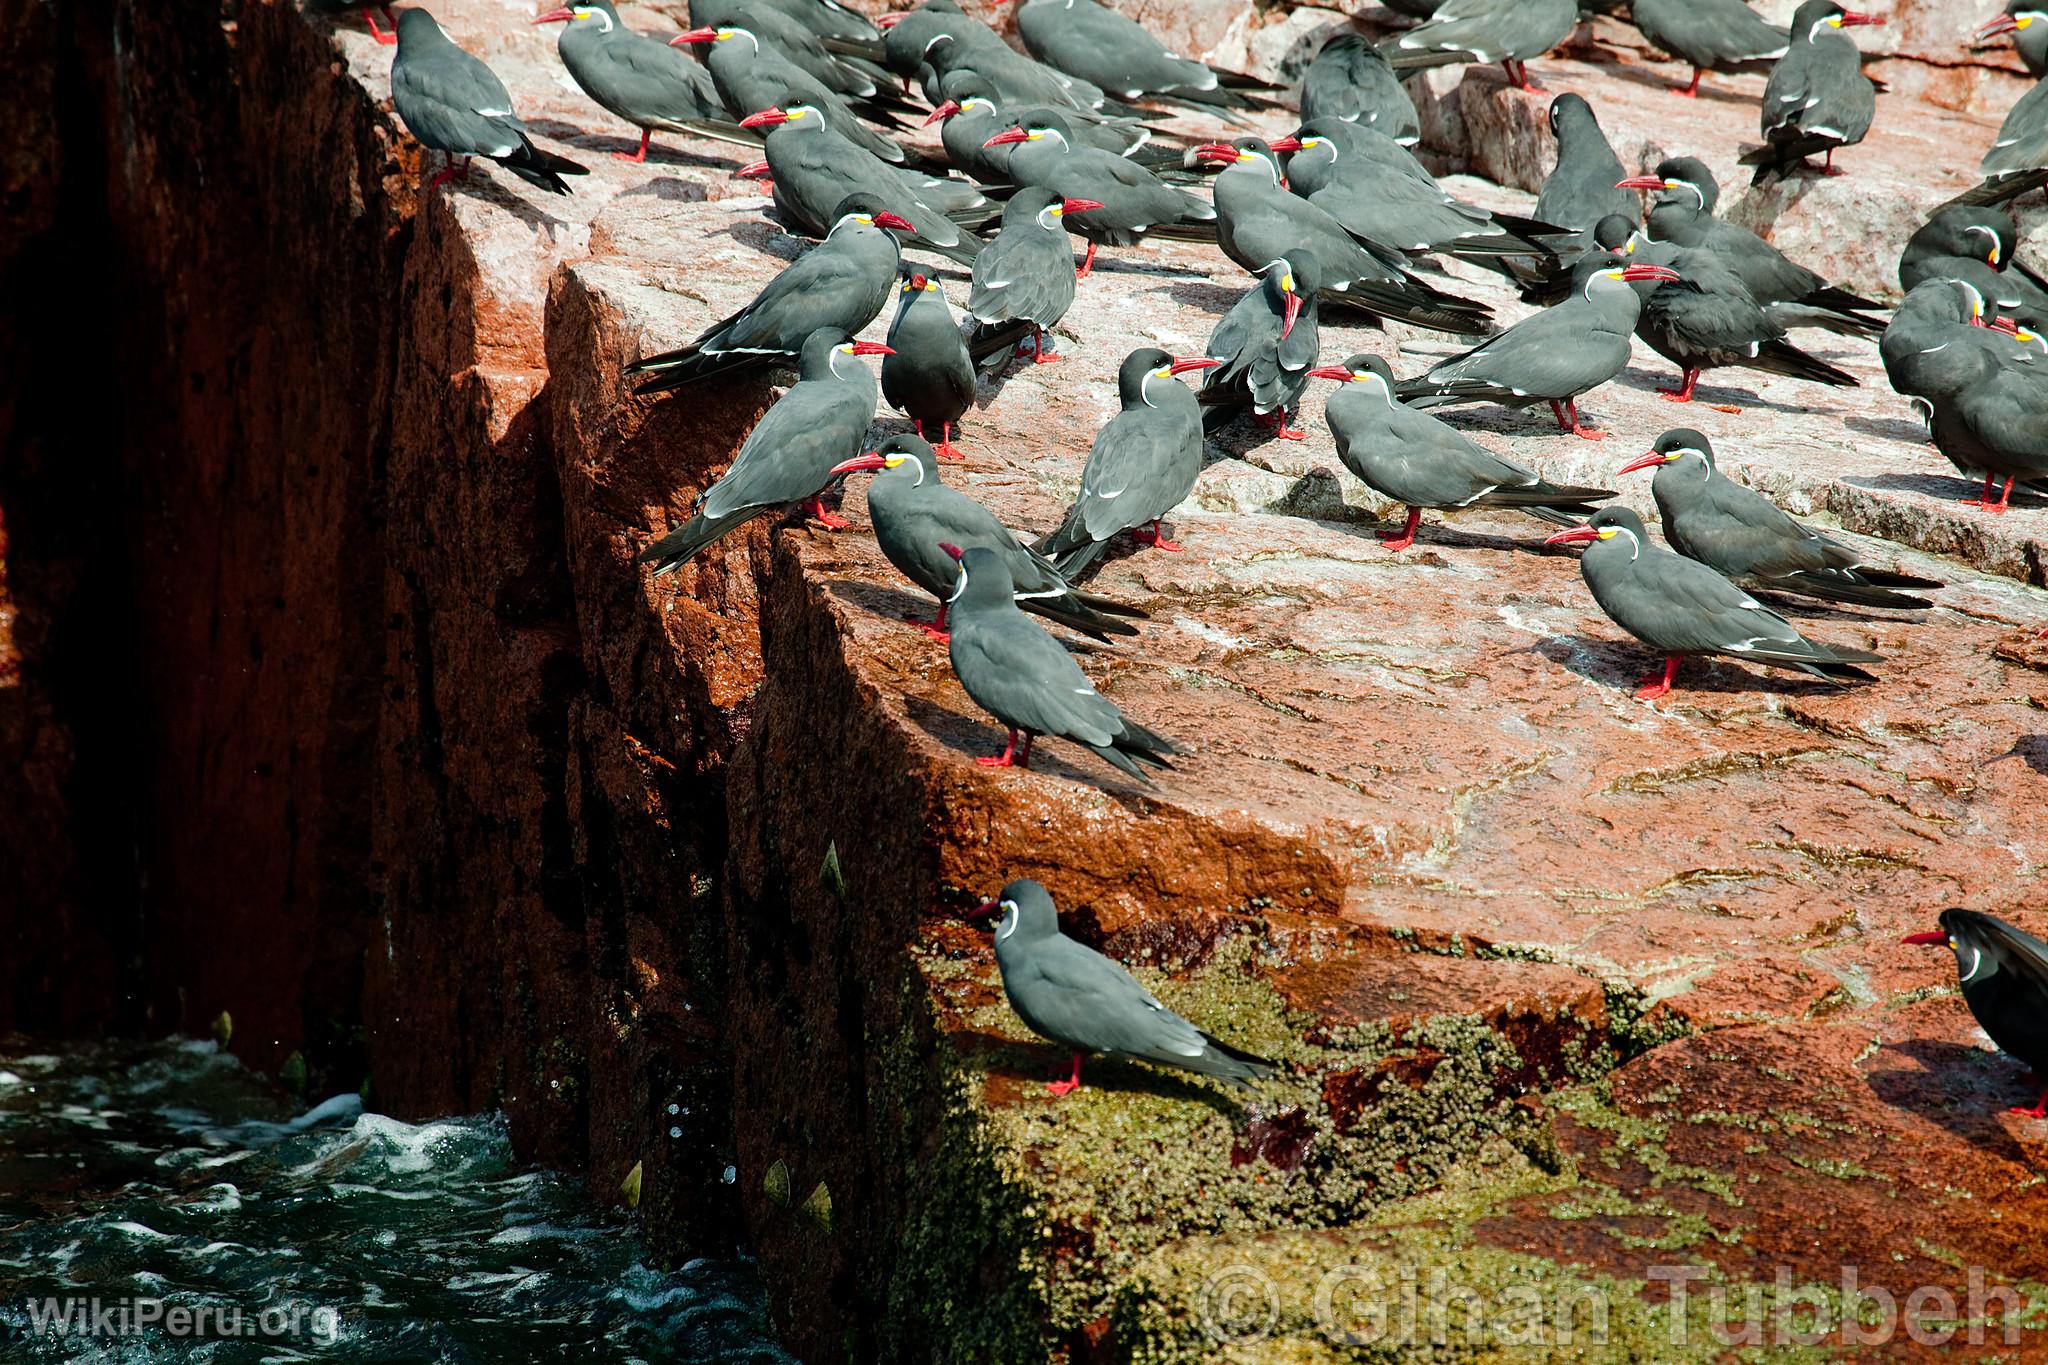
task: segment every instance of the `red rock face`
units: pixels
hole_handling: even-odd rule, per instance
[[[0,788],[0,834],[22,874],[0,888],[12,943],[0,1028],[201,1030],[223,1009],[253,1065],[307,1058],[315,1087],[369,1079],[375,1104],[404,1115],[503,1107],[524,1151],[589,1172],[600,1194],[641,1164],[644,1226],[665,1250],[742,1228],[805,1357],[897,1359],[970,1339],[1115,1354],[1111,1298],[1137,1252],[1341,1223],[1509,1138],[1575,1175],[1461,1225],[1481,1245],[1636,1278],[1669,1233],[1737,1280],[1867,1261],[1899,1290],[1974,1264],[2038,1280],[2037,1128],[1999,1112],[2025,1093],[2015,1067],[1982,1051],[1944,958],[1895,943],[1951,902],[2029,917],[2042,829],[2040,511],[1968,514],[1862,346],[1824,344],[1866,387],[1826,393],[1733,371],[1706,381],[1739,415],[1667,407],[1640,366],[1588,403],[1618,439],[1594,448],[1497,409],[1472,414],[1479,440],[1571,482],[1599,482],[1675,420],[1710,424],[1728,470],[1951,586],[1923,621],[1801,616],[1817,635],[1885,653],[1880,684],[1853,691],[1704,663],[1656,708],[1628,697],[1650,658],[1597,615],[1568,556],[1535,552],[1536,524],[1498,514],[1431,519],[1406,557],[1382,552],[1366,524],[1387,512],[1339,468],[1313,395],[1300,447],[1225,432],[1195,497],[1171,519],[1188,552],[1115,556],[1096,585],[1152,612],[1142,638],[1083,657],[1103,692],[1192,751],[1152,792],[1117,786],[1086,752],[1048,741],[1031,773],[976,767],[1002,738],[901,613],[922,606],[864,535],[758,523],[662,580],[632,561],[721,470],[773,394],[761,385],[638,401],[619,369],[740,304],[793,252],[717,145],[661,137],[647,166],[612,162],[626,131],[563,87],[550,34],[460,2],[440,17],[504,76],[535,129],[593,166],[567,201],[536,196],[491,170],[423,199],[421,158],[382,111],[390,51],[277,6],[133,15],[133,48],[22,71],[25,117],[6,149],[0,263],[31,283],[51,235],[103,248],[105,309],[89,403],[58,410],[54,359],[5,330],[6,419],[28,413],[29,458],[0,472],[0,752],[25,778]],[[1288,1052],[1291,1092],[1252,1116],[1196,1126],[1205,1092],[1109,1070],[1147,1176],[1111,1179],[1066,1148],[1100,1110],[1049,1111],[1036,1074],[1047,1050],[1011,1035],[983,935],[955,915],[1016,875],[1046,882],[1074,935],[1128,961],[1196,969],[1203,1023]],[[1021,529],[1053,524],[1131,347],[1197,348],[1244,280],[1200,247],[1113,253],[1085,286],[1060,365],[1016,372],[969,414],[958,481]],[[1960,90],[1950,113],[1890,100],[1857,168],[1876,177],[1739,196],[1739,213],[1854,288],[1882,288],[1905,220],[1963,185],[1993,121]],[[1728,160],[1755,123],[1750,103],[1707,97],[1672,121],[1671,71],[1622,44],[1618,61],[1536,67],[1593,95],[1626,160],[1697,149]],[[1439,153],[1523,184],[1541,170],[1541,105],[1476,72],[1425,101]],[[1307,10],[1239,26],[1187,6],[1183,45],[1270,70],[1326,22]],[[1448,339],[1330,322],[1327,357],[1376,348],[1408,374],[1451,348]],[[1388,1120],[1449,1094],[1458,1108],[1413,1154],[1347,1171]],[[96,477],[58,439],[113,407]],[[1128,1218],[1148,1179],[1208,1194]],[[50,286],[0,300],[12,323],[71,298]],[[1496,282],[1454,265],[1454,286],[1516,312]],[[970,1287],[983,1317],[954,1319],[939,1273]],[[1526,211],[1529,197],[1464,178],[1458,191]],[[1959,83],[1914,47],[1887,65]]]

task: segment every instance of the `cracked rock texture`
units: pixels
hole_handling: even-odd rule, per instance
[[[927,607],[878,555],[854,479],[841,534],[763,520],[662,580],[632,562],[721,470],[775,392],[760,383],[640,401],[619,370],[741,304],[795,252],[727,146],[660,135],[647,165],[612,160],[634,135],[578,95],[524,8],[455,0],[438,17],[502,75],[538,136],[593,168],[561,199],[483,167],[442,193],[388,112],[388,47],[274,4],[177,14],[100,0],[26,30],[65,59],[18,64],[24,90],[51,89],[0,160],[22,212],[0,223],[7,278],[37,284],[37,252],[109,250],[111,338],[67,322],[125,399],[58,412],[51,358],[21,345],[14,463],[0,480],[0,738],[28,781],[0,794],[0,828],[24,871],[0,903],[14,945],[0,1025],[197,1031],[228,1009],[238,1053],[318,1088],[368,1077],[376,1103],[401,1115],[502,1106],[524,1151],[587,1172],[600,1195],[641,1163],[643,1226],[664,1250],[750,1245],[789,1344],[807,1360],[1357,1359],[1314,1290],[1343,1268],[1606,1296],[1612,1359],[1722,1359],[1703,1291],[1681,1301],[1658,1268],[1692,1264],[1723,1290],[1836,1285],[1845,1262],[1886,1293],[2010,1291],[1973,1322],[1983,1358],[2040,1359],[2043,1126],[2003,1112],[2033,1092],[1963,1010],[1949,957],[1896,943],[1956,903],[2048,928],[2033,906],[2048,847],[2043,506],[1985,518],[1885,384],[1873,346],[1809,333],[1800,340],[1863,381],[1854,391],[1720,370],[1680,409],[1649,353],[1583,405],[1607,442],[1560,437],[1546,418],[1478,407],[1453,420],[1555,478],[1598,483],[1676,423],[1708,430],[1728,472],[1892,564],[1951,583],[1926,614],[1793,611],[1810,634],[1886,655],[1877,684],[1849,691],[1727,664],[1693,664],[1656,706],[1630,696],[1654,660],[1596,612],[1570,556],[1540,551],[1541,524],[1497,513],[1431,517],[1406,555],[1379,547],[1386,508],[1340,467],[1312,390],[1301,444],[1229,427],[1171,529],[1187,551],[1120,553],[1095,585],[1152,613],[1143,635],[1081,656],[1102,691],[1191,752],[1149,792],[1055,741],[1030,773],[975,766],[1002,738],[902,614]],[[1712,78],[1698,102],[1667,93],[1686,73],[1604,19],[1591,58],[1532,63],[1546,84],[1587,94],[1627,164],[1695,152],[1727,177],[1727,211],[1851,288],[1889,295],[1897,248],[1921,213],[1965,186],[2017,83],[2009,56],[1959,46],[1983,16],[1917,2],[1869,45],[1892,94],[1845,178],[1750,190],[1733,174],[1763,78]],[[1061,331],[1066,360],[984,384],[949,477],[1022,529],[1055,522],[1133,346],[1198,349],[1245,281],[1211,249],[1108,251]],[[1286,1069],[1255,1103],[1137,1066],[1090,1063],[1083,1091],[1055,1104],[1039,1084],[1060,1062],[1004,1006],[985,934],[958,913],[1025,874],[1053,889],[1070,932],[1131,963],[1171,1006]],[[1545,164],[1544,103],[1480,69],[1418,81],[1432,145],[1459,194],[1526,211]],[[1219,3],[1133,6],[1183,51],[1286,78],[1343,14]],[[1325,321],[1325,357],[1379,349],[1406,375],[1455,348],[1449,337]],[[1217,1274],[1248,1267],[1270,1312],[1241,1334],[1213,1312]],[[1497,276],[1452,263],[1446,285],[1520,316]],[[1841,1338],[1758,1350],[1869,1358]],[[628,22],[666,31],[680,14],[627,9]],[[1885,1356],[1946,1350],[1898,1337]]]

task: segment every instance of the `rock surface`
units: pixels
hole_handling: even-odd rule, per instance
[[[660,135],[647,165],[616,162],[631,135],[576,93],[524,11],[460,0],[436,14],[502,75],[537,134],[593,168],[563,200],[484,168],[440,193],[388,114],[389,55],[355,27],[252,4],[226,35],[151,15],[131,60],[162,73],[202,53],[232,117],[231,197],[202,183],[171,75],[139,88],[144,166],[105,192],[153,314],[120,354],[180,356],[178,374],[140,373],[159,414],[121,436],[136,672],[147,927],[94,928],[143,962],[155,1027],[195,1030],[226,1009],[252,1061],[345,1069],[359,1050],[380,1103],[402,1115],[501,1105],[525,1151],[587,1169],[601,1192],[641,1162],[644,1223],[670,1249],[742,1232],[805,1359],[1213,1359],[1356,1358],[1315,1291],[1338,1272],[1449,1274],[1486,1297],[1518,1284],[1603,1298],[1618,1359],[1719,1359],[1704,1292],[1681,1304],[1659,1268],[1696,1265],[1722,1287],[1836,1285],[1845,1263],[1891,1295],[2017,1286],[1982,1355],[2038,1358],[2043,1125],[2001,1112],[2029,1095],[2017,1065],[1985,1051],[1943,956],[1896,943],[1952,902],[2048,927],[2030,906],[2048,851],[2043,507],[1976,514],[1863,343],[1801,337],[1865,385],[1835,392],[1729,370],[1688,409],[1661,402],[1648,355],[1586,405],[1614,438],[1595,445],[1495,408],[1456,418],[1482,441],[1555,477],[1598,483],[1674,423],[1709,430],[1729,472],[1910,571],[1948,579],[1938,609],[1905,619],[1810,613],[1801,628],[1887,656],[1878,684],[1846,691],[1724,664],[1694,664],[1665,703],[1630,698],[1652,659],[1597,613],[1569,556],[1537,549],[1541,524],[1495,513],[1428,519],[1413,551],[1390,556],[1372,535],[1388,510],[1340,468],[1313,394],[1299,445],[1231,427],[1172,527],[1188,551],[1114,557],[1096,584],[1152,613],[1141,638],[1082,656],[1103,692],[1192,751],[1149,792],[1054,741],[1030,773],[975,766],[1002,738],[901,613],[924,606],[875,551],[855,479],[843,534],[758,522],[669,578],[632,563],[722,468],[772,394],[765,386],[636,400],[619,369],[742,303],[794,252],[726,146]],[[1959,84],[1924,5],[1881,64],[1949,92],[1940,104],[1891,96],[1849,179],[1737,192],[1761,78],[1722,80],[1682,107],[1638,45],[1531,69],[1592,99],[1626,162],[1696,151],[1729,176],[1730,212],[1854,289],[1885,291],[1905,224],[1967,183],[1997,118]],[[985,385],[948,478],[1024,529],[1055,522],[1131,347],[1198,348],[1244,282],[1212,249],[1108,251],[1062,331],[1066,360]],[[1004,1006],[985,934],[957,913],[1023,874],[1052,888],[1071,932],[1134,964],[1171,1006],[1286,1069],[1254,1104],[1135,1066],[1091,1062],[1082,1092],[1054,1103],[1038,1085],[1059,1061]],[[1542,101],[1480,70],[1431,77],[1430,122],[1461,194],[1526,210],[1543,161]],[[1174,42],[1225,63],[1278,72],[1339,15],[1174,6]],[[1406,374],[1454,348],[1448,337],[1329,324],[1325,356],[1379,348]],[[8,584],[60,560],[21,557],[23,496],[6,498]],[[1451,286],[1520,316],[1497,277],[1454,264]],[[1248,1319],[1216,1298],[1246,1268]],[[255,236],[247,204],[292,205]],[[0,677],[0,704],[48,703]],[[1895,1332],[1887,1356],[1943,1350]]]

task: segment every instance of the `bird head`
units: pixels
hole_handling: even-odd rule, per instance
[[[917,475],[917,482],[921,483],[927,474],[937,474],[936,455],[923,439],[911,433],[902,433],[889,437],[878,448],[843,462],[829,471],[833,477],[858,472],[890,471],[908,469]]]
[[[1588,118],[1593,117],[1590,104],[1581,96],[1571,93],[1564,93],[1554,98],[1548,110],[1548,122],[1554,136],[1561,136],[1563,126],[1567,121],[1581,114]]]
[[[1275,183],[1281,183],[1279,167],[1272,147],[1261,139],[1247,136],[1238,138],[1229,143],[1215,142],[1200,144],[1192,150],[1197,164],[1206,168],[1227,170],[1248,167],[1262,167],[1270,173]]]
[[[616,13],[610,4],[579,3],[575,5],[556,9],[543,13],[531,21],[533,25],[561,22],[579,26],[595,24],[600,32],[610,32],[616,24]]]
[[[1102,209],[1106,206],[1100,201],[1082,198],[1065,198],[1051,210],[1055,216],[1061,216]]]
[[[2026,31],[2037,20],[2048,21],[2048,12],[2034,11],[2022,11],[1998,15],[1983,25],[1975,34],[1973,41],[1980,42],[2007,34]]]
[[[1713,467],[1714,459],[1710,443],[1702,433],[1692,429],[1672,429],[1660,436],[1651,450],[1619,470],[1620,475],[1680,462],[1690,457],[1698,457],[1709,470]]]
[[[744,39],[758,49],[758,40],[751,31],[736,27],[698,27],[684,32],[669,40],[669,46],[725,44],[737,39]]]
[[[962,105],[957,101],[950,99],[946,99],[932,109],[931,113],[924,122],[923,126],[928,126],[950,118],[962,112]]]
[[[904,278],[900,291],[907,295],[939,292],[939,286],[932,280],[921,273],[912,272]]]
[[[908,220],[882,207],[882,201],[879,196],[867,191],[857,191],[844,197],[834,210],[832,231],[836,232],[844,225],[869,226],[902,232],[914,232],[915,228]],[[766,168],[766,162],[757,163]]]
[[[1307,371],[1307,377],[1334,380],[1346,384],[1354,383],[1374,385],[1391,401],[1394,376],[1388,363],[1380,356],[1367,353],[1358,353],[1349,357],[1339,365],[1320,367]]]
[[[1264,272],[1267,279],[1280,292],[1283,310],[1281,338],[1286,339],[1291,333],[1306,300],[1314,298],[1320,287],[1320,268],[1312,253],[1302,248],[1269,263]]]
[[[1995,974],[1997,970],[1996,954],[1986,954],[1987,941],[1994,941],[1985,922],[1997,923],[1992,917],[1957,907],[1942,910],[1938,918],[1940,928],[1903,935],[1901,943],[1919,946],[1950,948],[1955,953],[1961,983],[1966,987],[1986,973]]]
[[[1612,505],[1603,508],[1584,524],[1558,531],[1545,539],[1544,545],[1591,545],[1626,537],[1638,550],[1645,536],[1645,529],[1639,516],[1627,507]]]
[[[1041,884],[1032,879],[1021,879],[1010,882],[995,899],[984,903],[969,914],[968,918],[981,919],[1001,913],[996,928],[996,940],[1005,942],[1021,930],[1027,940],[1054,936],[1058,932],[1057,910],[1051,896]]]
[[[741,128],[770,127],[786,124],[796,124],[808,120],[821,121],[816,107],[802,104],[792,104],[786,107],[773,106],[746,116],[740,122]]]
[[[1872,13],[1845,10],[1837,6],[1831,6],[1836,12],[1824,21],[1832,27],[1837,28],[1859,26],[1882,26],[1887,22],[1884,16]]]

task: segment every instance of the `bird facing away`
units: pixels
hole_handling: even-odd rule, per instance
[[[1113,703],[1099,694],[1067,649],[1018,609],[1012,576],[999,551],[981,546],[967,551],[945,541],[940,548],[959,562],[961,573],[950,601],[950,662],[968,696],[1006,726],[1009,738],[1001,756],[980,756],[976,761],[983,766],[1028,767],[1032,741],[1039,734],[1063,738],[1087,747],[1109,764],[1150,786],[1141,764],[1167,769],[1166,756],[1181,752],[1172,741],[1128,720]]]
[[[1882,16],[1846,10],[1834,0],[1806,0],[1793,15],[1789,47],[1772,69],[1764,95],[1760,124],[1766,145],[1740,157],[1741,163],[1757,167],[1752,183],[1783,175],[1815,153],[1826,153],[1822,175],[1840,174],[1831,162],[1836,149],[1861,142],[1871,126],[1876,106],[1876,86],[1861,72],[1862,53],[1841,30],[1846,27],[1884,24]]]
[[[1308,377],[1337,380],[1340,385],[1327,402],[1326,413],[1343,464],[1375,491],[1406,505],[1406,522],[1401,532],[1382,538],[1387,549],[1398,552],[1411,547],[1423,510],[1506,506],[1559,525],[1574,525],[1597,509],[1593,505],[1614,495],[1610,490],[1555,485],[1480,446],[1435,417],[1396,402],[1393,372],[1380,356],[1357,353],[1340,365],[1311,370]]]
[[[1548,112],[1549,126],[1558,144],[1557,164],[1543,182],[1534,211],[1536,220],[1584,232],[1608,215],[1620,214],[1633,222],[1639,218],[1641,206],[1638,198],[1618,184],[1626,174],[1589,103],[1578,94],[1564,93],[1554,98]]]
[[[1107,550],[1110,540],[1121,531],[1132,530],[1140,543],[1177,553],[1182,547],[1162,535],[1159,521],[1191,493],[1201,470],[1204,441],[1201,411],[1195,395],[1175,379],[1178,374],[1215,367],[1219,362],[1207,356],[1177,357],[1156,348],[1141,348],[1128,355],[1119,370],[1120,411],[1098,433],[1083,469],[1079,495],[1061,525],[1036,546],[1070,579],[1077,578]]]
[[[1959,981],[1966,1006],[1988,1036],[2003,1051],[2030,1067],[2045,1086],[2034,1107],[2011,1106],[2010,1112],[2034,1118],[2048,1117],[2048,943],[1994,916],[1953,906],[1939,914],[1940,929],[1909,934],[1902,941],[1907,944],[1950,947],[1956,957]]]
[[[1833,681],[1876,681],[1856,664],[1883,662],[1880,656],[1862,651],[1841,649],[1807,639],[1787,621],[1708,566],[1652,543],[1640,518],[1627,507],[1612,505],[1601,509],[1586,525],[1552,534],[1545,544],[1585,544],[1580,570],[1599,607],[1617,624],[1667,657],[1661,675],[1648,680],[1635,694],[1640,699],[1656,699],[1670,691],[1681,661],[1688,656],[1719,655],[1801,671]]]
[[[1340,30],[1317,54],[1304,76],[1299,110],[1304,124],[1325,118],[1371,127],[1407,147],[1420,141],[1419,122],[1414,102],[1387,61],[1361,34]]]
[[[937,619],[904,618],[942,642],[947,639],[947,612],[960,575],[959,563],[939,547],[943,544],[994,549],[1009,569],[1019,607],[1097,639],[1138,633],[1125,617],[1144,617],[1144,611],[1072,588],[1049,562],[1025,545],[978,501],[942,483],[938,458],[928,443],[915,435],[899,434],[886,439],[878,449],[842,463],[831,471],[835,477],[863,471],[878,471],[868,493],[869,516],[879,548],[899,571],[939,600]]]
[[[1046,1087],[1057,1098],[1079,1087],[1082,1058],[1091,1054],[1136,1058],[1221,1079],[1244,1089],[1275,1074],[1275,1064],[1220,1041],[1169,1010],[1117,963],[1061,933],[1052,896],[1036,880],[1018,879],[1005,886],[999,897],[971,913],[978,918],[1001,914],[995,929],[995,955],[1007,998],[1019,1018],[1038,1035],[1073,1050],[1071,1071]]]
[[[457,176],[466,176],[469,159],[478,155],[494,161],[538,187],[560,194],[569,193],[563,174],[587,174],[587,167],[535,147],[513,111],[509,91],[485,63],[458,47],[425,9],[411,8],[398,16],[398,49],[391,69],[393,105],[407,128],[423,146],[443,152],[449,161],[428,186],[430,190]]]
[[[723,475],[702,494],[689,521],[642,550],[638,561],[655,564],[655,575],[671,571],[752,518],[799,503],[817,520],[835,530],[849,524],[826,511],[819,496],[832,482],[834,465],[860,450],[860,443],[873,420],[878,396],[874,375],[857,357],[889,353],[886,345],[849,341],[842,330],[826,328],[814,333],[803,347],[798,380],[760,419]]]
[[[1942,582],[1865,567],[1857,551],[1798,522],[1762,494],[1719,473],[1709,438],[1694,429],[1675,429],[1662,433],[1651,450],[1617,472],[1626,474],[1654,468],[1652,492],[1658,506],[1665,538],[1675,550],[1749,586],[1863,607],[1908,610],[1928,608],[1931,602],[1895,590],[1901,588],[1934,589]]]

